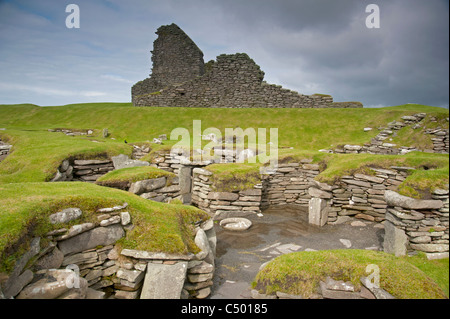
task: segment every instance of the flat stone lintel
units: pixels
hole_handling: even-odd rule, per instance
[[[144,259],[167,260],[186,260],[188,261],[194,259],[194,255],[192,254],[185,255],[181,254],[174,254],[159,252],[151,252],[139,250],[127,249],[123,249],[121,252],[122,255],[135,258],[138,259]]]

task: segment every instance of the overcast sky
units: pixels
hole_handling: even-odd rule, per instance
[[[449,0],[210,0],[67,0],[0,0],[0,104],[31,103],[44,106],[86,102],[130,102],[132,84],[149,76],[151,69],[150,51],[156,38],[155,30],[160,26],[175,23],[187,33],[203,52],[205,63],[223,53],[245,52],[265,71],[265,80],[305,94],[322,93],[331,94],[335,101],[361,101],[366,107],[389,106],[410,103],[416,103],[449,108]],[[80,28],[67,29],[65,22],[67,16],[66,7],[71,2],[80,7]],[[366,6],[372,3],[378,5],[380,10],[380,28],[366,28]]]

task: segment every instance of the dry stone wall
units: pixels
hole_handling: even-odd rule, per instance
[[[60,128],[57,128],[53,129],[48,129],[49,132],[61,132],[68,136],[84,136],[82,135],[91,136],[94,132],[94,130],[90,129],[79,130],[73,129]]]
[[[135,84],[132,88],[132,101],[135,106],[192,107],[279,107],[312,108],[335,107],[347,108],[362,107],[361,102],[344,102],[334,103],[331,96],[322,94],[304,95],[263,81],[264,73],[256,63],[244,53],[239,53],[228,55],[224,54],[217,56],[217,60],[208,62],[206,73],[202,53],[191,39],[176,24],[160,27],[157,32],[158,36],[154,43],[154,50],[152,51],[153,71],[150,77]]]
[[[136,106],[195,107],[223,107],[240,108],[261,107],[272,108],[276,107],[289,108],[315,108],[338,107],[363,107],[360,103],[356,102],[333,104],[333,98],[328,95],[304,95],[281,87],[263,82],[264,73],[256,63],[243,52],[231,55],[220,55],[212,66],[211,70],[202,76],[182,84],[171,85],[158,91],[134,97],[133,101]]]
[[[183,200],[185,194],[188,194],[180,188],[179,178],[175,176],[169,176],[167,177],[163,176],[158,178],[140,180],[135,182],[131,182],[125,183],[121,182],[117,183],[111,182],[97,182],[98,185],[116,188],[128,191],[141,197],[147,199],[158,202],[163,202],[168,203],[175,199]]]
[[[333,150],[321,150],[325,152],[353,154],[361,153],[380,154],[391,154],[389,155],[405,154],[414,151],[422,151],[438,153],[449,153],[449,130],[444,128],[430,129],[426,129],[422,127],[422,121],[426,118],[427,114],[425,113],[418,113],[413,115],[403,116],[400,121],[393,121],[387,124],[386,127],[382,127],[378,128],[380,132],[368,143],[361,145],[353,145],[347,144]],[[391,142],[393,137],[397,136],[397,131],[406,127],[410,127],[415,130],[419,130],[422,129],[423,134],[430,135],[433,145],[433,149],[421,150],[414,147],[404,146],[399,146]],[[371,131],[373,128],[365,128],[364,131]],[[435,122],[436,118],[430,118],[430,122]]]
[[[433,151],[436,153],[449,153],[449,129],[431,129],[425,131],[425,134],[429,134],[433,137],[431,139],[433,143]]]
[[[158,37],[153,44],[152,59],[153,65],[151,77],[137,83],[132,88],[132,97],[157,91],[169,85],[182,83],[193,79],[204,74],[204,68],[203,53],[189,37],[175,24],[165,26],[161,26],[156,33]]]
[[[210,178],[213,174],[208,170],[200,168],[194,168],[193,175],[192,204],[207,212],[217,220],[221,220],[226,218],[239,217],[247,217],[256,216],[261,213],[262,185],[255,185],[254,188],[233,192],[216,192],[211,189],[212,182]]]
[[[311,197],[308,192],[308,190],[314,182],[314,178],[319,174],[319,165],[310,163],[310,160],[304,160],[299,163],[293,163],[279,164],[277,170],[274,174],[266,175],[262,175],[263,195],[262,207],[267,208],[268,206],[277,205],[294,204],[306,206]]]
[[[400,195],[392,191],[386,192],[385,198],[389,206],[386,215],[384,247],[384,251],[400,256],[405,255],[411,251],[422,251],[426,253],[429,259],[442,258],[448,258],[449,252],[449,190],[435,190],[432,195],[433,200],[424,200],[420,201]]]
[[[149,166],[149,162],[131,159],[127,155],[121,154],[120,155],[111,157],[111,159],[107,158],[103,159],[77,159],[69,158],[64,160],[57,169],[55,176],[51,180],[52,182],[69,181],[74,181],[95,182],[102,176],[113,170],[129,167],[144,166]],[[141,148],[135,146],[134,150],[138,150],[142,152]]]
[[[108,159],[98,160],[88,160],[66,159],[61,164],[58,168],[56,174],[51,181],[53,182],[68,181],[81,181],[94,183],[99,177],[115,169],[112,160]]]

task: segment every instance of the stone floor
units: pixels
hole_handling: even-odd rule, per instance
[[[337,225],[326,225],[322,227],[313,226],[308,224],[308,215],[306,207],[292,206],[276,206],[263,212],[263,217],[252,219],[253,225],[247,230],[243,232],[236,232],[224,230],[216,223],[217,241],[216,268],[210,299],[220,299],[224,298],[231,299],[250,298],[250,285],[262,264],[282,254],[298,251],[338,249],[363,249],[382,250],[384,231],[381,224],[363,221],[357,223]]]

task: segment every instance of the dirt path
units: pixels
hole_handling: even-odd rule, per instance
[[[252,227],[244,232],[234,232],[224,230],[216,224],[217,240],[216,269],[213,288],[210,298],[215,299],[227,298],[231,299],[250,298],[250,285],[262,264],[282,254],[297,251],[339,249],[366,249],[381,250],[384,230],[379,228],[379,224],[365,221],[366,226],[352,226],[348,224],[336,225],[326,225],[322,227],[316,227],[308,224],[308,216],[306,208],[295,206],[277,206],[263,212],[264,216],[253,221]]]

